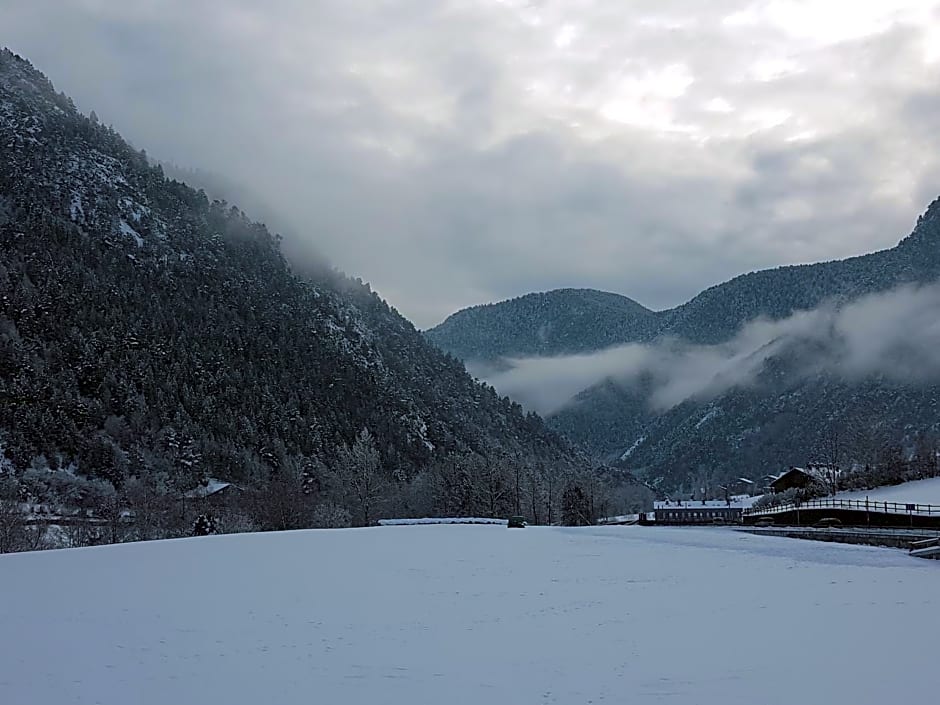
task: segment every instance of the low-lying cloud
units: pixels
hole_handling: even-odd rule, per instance
[[[794,353],[798,374],[829,373],[853,380],[879,375],[894,380],[907,382],[940,378],[940,285],[926,286],[905,286],[883,293],[864,296],[842,305],[830,301],[813,310],[801,311],[781,320],[756,319],[743,326],[731,340],[718,345],[691,345],[675,339],[662,339],[650,344],[628,344],[590,354],[507,360],[510,369],[487,376],[487,380],[504,394],[547,416],[565,407],[580,392],[608,379],[628,386],[643,380],[650,385],[649,404],[653,411],[664,411],[692,397],[707,400],[736,387],[753,384],[769,358]]]

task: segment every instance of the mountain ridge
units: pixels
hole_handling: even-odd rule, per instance
[[[721,319],[726,324],[714,332],[706,333],[690,330],[689,323],[701,309],[709,307],[712,297],[756,280],[802,278],[808,271],[829,272],[835,269],[857,269],[858,265],[883,264],[903,265],[910,277],[895,277],[889,284],[923,281],[924,268],[931,272],[939,260],[937,246],[940,240],[940,197],[917,218],[914,229],[893,247],[844,258],[811,263],[786,265],[743,273],[706,288],[684,303],[671,308],[656,310],[646,308],[624,294],[588,288],[563,288],[531,293],[499,301],[475,305],[453,313],[440,324],[425,331],[427,337],[442,349],[468,362],[493,362],[500,357],[525,357],[542,348],[541,354],[549,356],[596,351],[602,347],[591,342],[571,341],[567,345],[549,346],[546,341],[525,341],[514,347],[501,337],[491,343],[489,333],[461,328],[488,323],[487,318],[522,317],[513,308],[530,300],[538,300],[542,307],[526,307],[525,315],[550,313],[549,304],[562,299],[570,306],[579,303],[578,298],[584,294],[597,295],[624,302],[626,311],[634,304],[639,317],[647,321],[655,320],[657,325],[639,326],[627,335],[617,335],[617,325],[608,334],[611,346],[635,342],[645,342],[667,335],[698,343],[716,343],[728,338],[744,323],[760,315],[780,318],[799,310],[813,308],[828,298],[852,296],[877,290],[874,279],[865,282],[864,290],[850,286],[833,286],[823,291],[808,292],[806,297],[779,308],[748,301],[729,318]],[[559,325],[557,321],[537,320],[538,326]]]
[[[80,114],[70,100],[26,60],[5,49],[0,52],[0,468],[12,476],[20,496],[51,491],[45,471],[75,472],[121,490],[129,480],[142,481],[151,493],[184,492],[214,476],[260,492],[288,492],[277,501],[306,503],[302,513],[259,522],[266,528],[309,526],[311,505],[348,511],[353,523],[369,524],[379,507],[398,515],[512,513],[524,500],[532,510],[560,516],[560,490],[593,470],[580,452],[515,403],[469,377],[461,363],[431,345],[417,329],[363,283],[322,264],[305,263],[303,278],[280,251],[280,237],[229,204],[172,180],[108,126]],[[352,491],[357,473],[369,472],[367,490]]]
[[[655,327],[656,313],[625,296],[593,289],[562,288],[543,292],[535,292],[501,302],[477,305],[454,313],[437,326],[424,332],[437,346],[470,362],[493,362],[500,357],[519,357],[539,355],[572,354],[619,342],[625,336],[642,334]],[[500,320],[497,328],[478,340],[473,334],[464,336],[463,331],[507,308],[513,309],[505,320]],[[563,307],[568,315],[560,321],[551,322],[539,319],[542,312]],[[607,316],[608,324],[604,329],[594,329],[592,321],[599,313]]]
[[[547,419],[550,425],[606,462],[613,462],[667,488],[696,485],[690,476],[709,468],[721,478],[777,472],[780,467],[814,460],[827,434],[870,427],[880,443],[910,448],[940,432],[936,403],[940,389],[932,378],[921,382],[872,377],[853,381],[841,379],[837,369],[809,373],[820,350],[791,342],[767,341],[770,351],[759,353],[761,372],[746,385],[733,385],[716,396],[691,397],[665,409],[653,409],[648,379],[629,381],[607,378],[581,391]],[[584,365],[592,354],[632,343],[657,349],[721,350],[753,321],[777,322],[829,307],[834,310],[868,297],[935,283],[940,275],[940,202],[938,198],[918,217],[912,231],[891,248],[838,260],[748,272],[706,289],[679,307],[644,315],[647,325],[625,331],[596,308],[594,320],[579,325],[605,331],[555,348],[543,344],[533,356],[531,340],[513,347],[514,337],[492,342],[520,314],[513,310],[519,298],[479,308],[476,320],[452,315],[450,330],[431,329],[427,337],[486,377],[493,368],[502,376],[529,357],[557,358],[555,371],[573,351],[582,356],[566,364]],[[529,313],[527,326],[516,330],[528,333],[546,324],[564,327],[568,309],[547,307]],[[859,439],[856,451],[846,446],[843,454],[860,463],[875,462],[868,444]],[[474,323],[480,331],[453,329],[466,322]],[[605,347],[594,346],[599,338],[609,341]],[[500,364],[498,355],[511,361]]]

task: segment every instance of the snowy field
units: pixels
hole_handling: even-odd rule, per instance
[[[914,560],[901,551],[755,536],[724,529],[621,527],[558,529],[439,525],[228,536],[0,556],[0,702],[15,705],[122,705],[465,704],[469,705],[630,703],[866,705],[896,702],[935,703],[940,692],[936,629],[940,603],[940,561]]]
[[[909,482],[894,486],[881,487],[870,490],[847,491],[838,493],[837,498],[864,500],[867,496],[870,500],[905,503],[931,504],[940,506],[940,477]]]

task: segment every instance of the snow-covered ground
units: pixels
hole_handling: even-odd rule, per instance
[[[870,500],[905,503],[930,504],[940,506],[940,477],[909,482],[894,486],[881,487],[870,490],[862,490],[841,492],[836,495],[837,498],[864,500],[867,496]]]
[[[654,509],[666,509],[682,507],[724,508],[730,507],[737,508],[747,508],[753,505],[763,495],[732,495],[728,501],[720,499],[707,500],[703,502],[700,500],[684,499],[675,499],[659,501],[654,501]]]
[[[400,526],[419,525],[442,524],[490,524],[506,526],[509,520],[503,519],[468,517],[445,517],[443,518],[418,518],[396,519],[382,519],[377,521],[380,526]]]
[[[914,560],[901,551],[755,536],[726,529],[619,527],[509,530],[493,526],[438,525],[238,535],[0,556],[0,702],[21,705],[160,705],[340,703],[350,705],[602,703],[869,704],[934,702],[940,689],[934,623],[940,607],[940,561]]]

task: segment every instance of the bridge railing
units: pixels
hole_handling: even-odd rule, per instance
[[[839,509],[874,512],[885,514],[919,515],[926,516],[940,516],[940,506],[927,504],[890,502],[883,501],[827,498],[796,502],[761,508],[747,508],[741,513],[745,516],[759,516],[776,514],[804,509]]]

